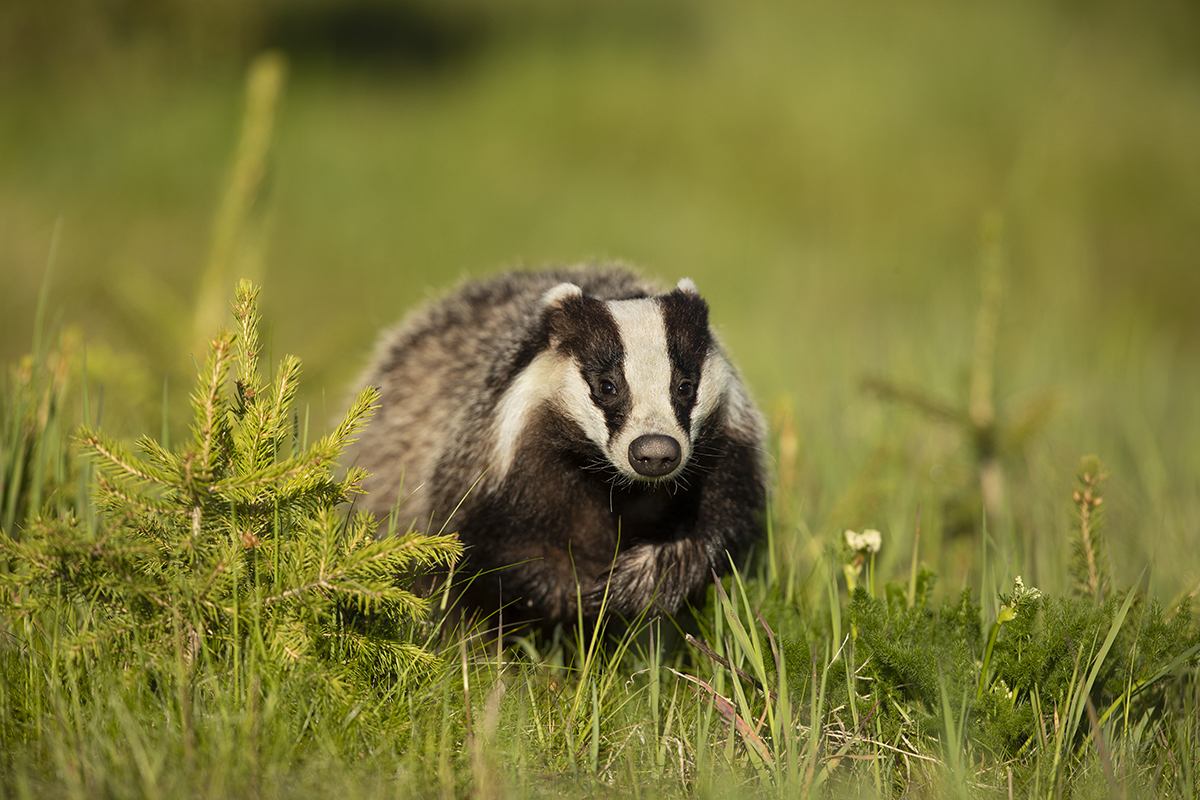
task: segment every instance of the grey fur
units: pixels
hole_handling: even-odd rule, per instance
[[[582,596],[584,616],[596,616],[601,605],[628,618],[647,610],[675,613],[686,600],[699,598],[712,575],[760,534],[767,492],[761,460],[763,421],[707,324],[707,310],[690,281],[681,282],[671,297],[703,309],[697,341],[710,342],[702,383],[709,413],[681,434],[685,463],[664,480],[642,479],[625,464],[623,473],[610,463],[615,458],[589,439],[578,419],[597,410],[574,408],[581,400],[550,397],[530,408],[512,408],[527,398],[513,387],[540,353],[563,345],[548,328],[550,309],[580,298],[567,283],[581,288],[583,297],[605,301],[664,296],[661,288],[623,268],[608,266],[511,273],[463,285],[446,297],[419,310],[382,337],[372,364],[357,385],[377,385],[383,406],[347,458],[370,471],[365,505],[381,517],[400,503],[401,523],[430,531],[456,531],[467,548],[465,576],[481,572],[461,594],[462,605],[488,614],[504,605],[504,621],[523,619],[547,625],[574,619]],[[519,421],[508,467],[498,463],[498,414]]]

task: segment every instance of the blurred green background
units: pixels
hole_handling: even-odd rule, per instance
[[[1044,397],[1054,402],[1046,423],[1001,456],[1007,490],[989,558],[1050,588],[1063,580],[1073,469],[1083,453],[1098,453],[1111,470],[1108,523],[1118,577],[1129,583],[1153,560],[1155,587],[1171,598],[1200,587],[1200,7],[1191,2],[784,2],[583,0],[291,0],[6,0],[0,15],[0,357],[9,362],[28,351],[56,221],[62,220],[50,283],[50,308],[87,342],[90,374],[105,390],[104,424],[117,433],[157,431],[163,375],[182,404],[193,372],[193,317],[240,131],[247,64],[266,47],[284,52],[289,67],[262,186],[234,267],[262,282],[271,353],[300,355],[315,419],[336,413],[381,328],[460,278],[518,265],[625,259],[668,282],[690,275],[711,302],[714,318],[765,410],[785,436],[780,526],[800,534],[833,535],[843,526],[877,526],[893,539],[882,555],[884,569],[906,569],[917,503],[927,555],[954,588],[971,574],[957,548],[978,561],[978,537],[953,537],[964,516],[978,527],[970,499],[974,453],[962,430],[863,392],[863,376],[881,376],[964,407],[980,298],[984,228],[998,226],[1002,289],[994,377],[1001,426]]]

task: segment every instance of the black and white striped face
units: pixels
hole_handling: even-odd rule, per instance
[[[731,369],[713,339],[708,323],[708,309],[691,280],[683,279],[669,295],[609,302],[588,297],[574,284],[561,284],[543,295],[541,317],[543,347],[505,393],[498,410],[497,465],[502,476],[512,466],[520,436],[532,410],[547,402],[576,424],[625,480],[647,482],[668,481],[680,476],[688,464],[703,423],[725,399],[731,380]]]

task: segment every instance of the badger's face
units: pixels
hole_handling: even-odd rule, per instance
[[[640,299],[603,301],[587,296],[574,284],[560,284],[542,297],[537,352],[505,393],[498,408],[497,465],[502,476],[511,468],[522,432],[534,409],[548,403],[561,416],[572,421],[625,481],[649,483],[674,480],[686,469],[702,426],[723,401],[730,384],[731,370],[710,332],[707,306],[690,280],[684,278],[670,294]]]

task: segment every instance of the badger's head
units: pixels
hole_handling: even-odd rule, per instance
[[[542,295],[537,327],[523,366],[502,397],[497,413],[496,467],[501,477],[511,468],[525,428],[535,410],[548,404],[560,417],[573,422],[625,482],[656,483],[678,479],[688,466],[704,424],[725,404],[737,381],[709,327],[707,305],[690,279],[682,279],[669,294],[636,299],[604,301],[586,295],[578,286],[564,282]]]

